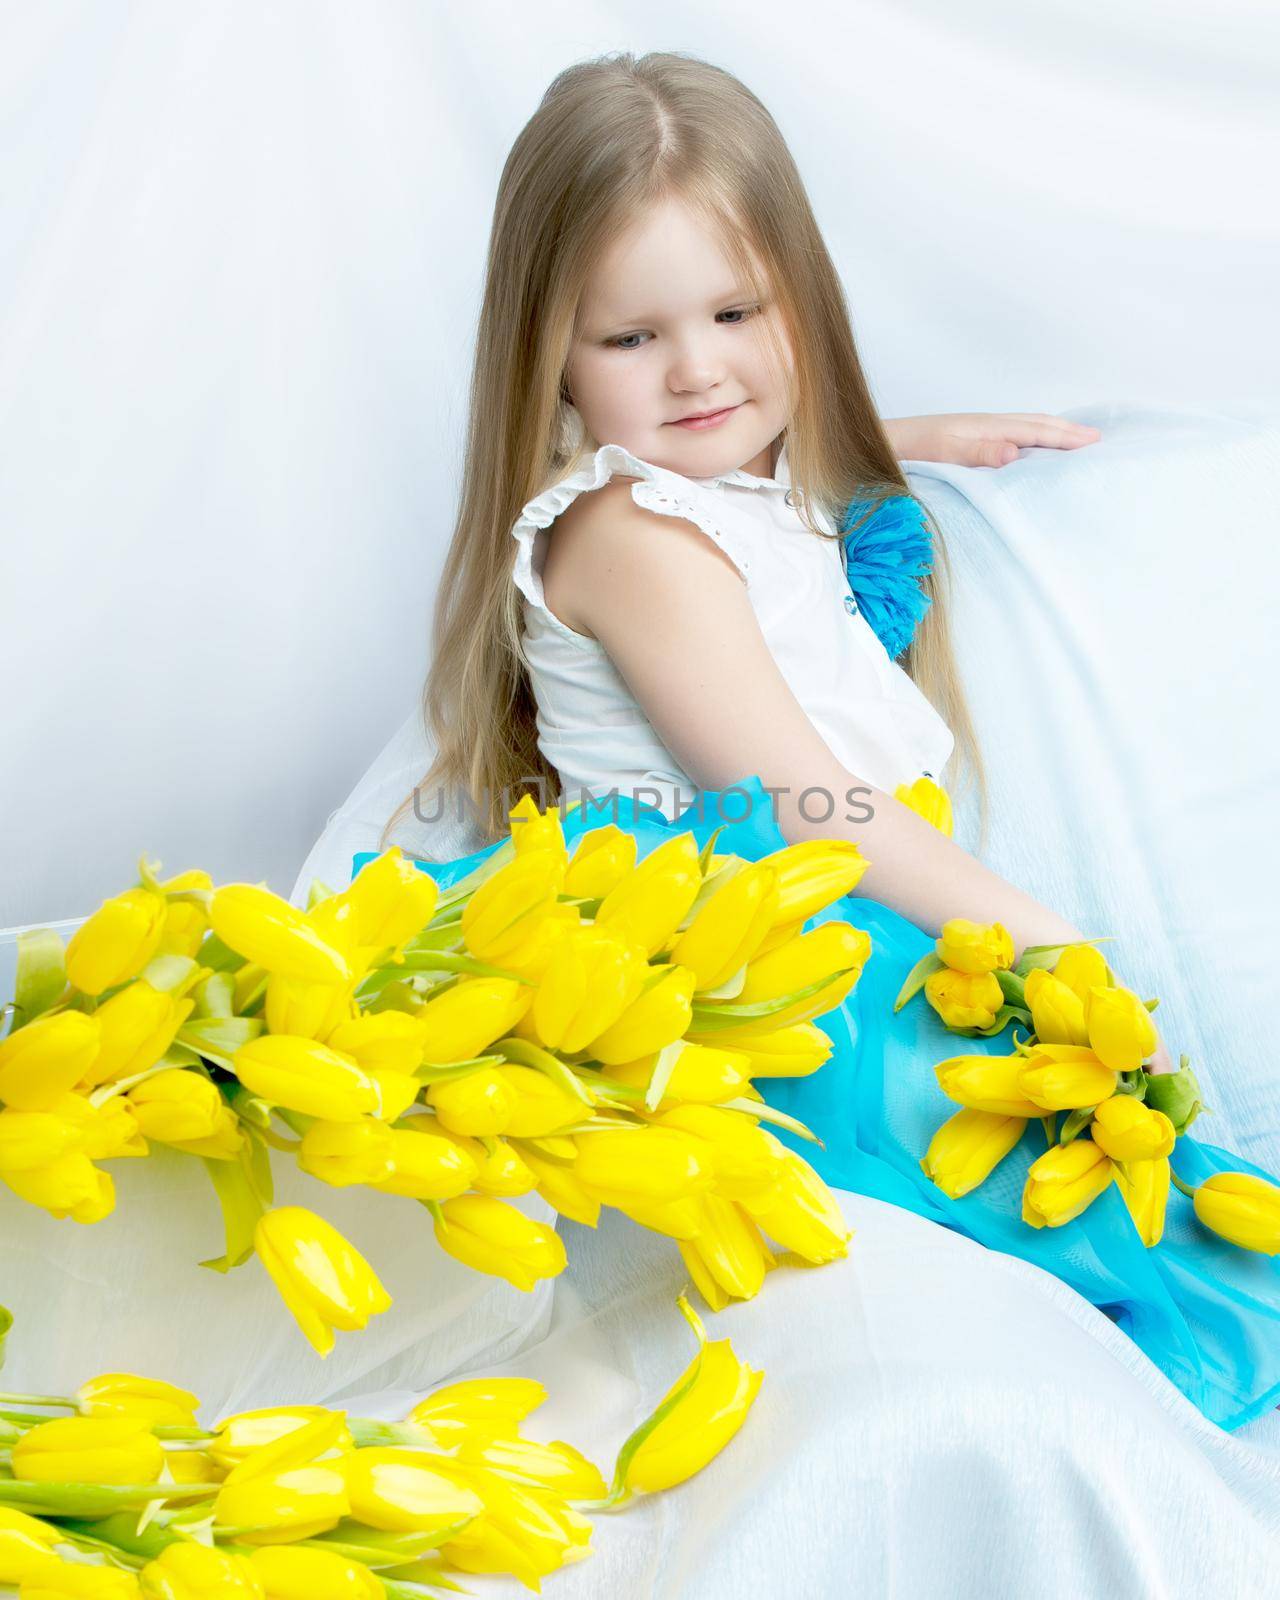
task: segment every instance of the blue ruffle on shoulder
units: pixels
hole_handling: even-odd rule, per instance
[[[865,512],[875,502],[859,498],[850,502],[840,522],[845,551],[845,566],[851,591],[866,620],[883,643],[892,660],[906,651],[932,599],[920,588],[918,578],[932,570],[932,542],[919,501],[907,494],[885,498],[868,517]],[[853,532],[853,525],[865,517]]]
[[[971,1038],[949,1034],[921,994],[896,1013],[892,1004],[907,974],[935,942],[927,933],[883,903],[847,895],[815,915],[811,925],[837,917],[869,932],[873,951],[859,980],[841,1004],[816,1020],[833,1044],[830,1059],[809,1077],[757,1080],[766,1102],[804,1122],[823,1142],[819,1147],[778,1129],[781,1140],[800,1150],[829,1184],[908,1209],[983,1245],[1040,1267],[1107,1315],[1204,1415],[1224,1429],[1236,1429],[1280,1403],[1280,1260],[1233,1247],[1198,1224],[1192,1202],[1175,1189],[1169,1195],[1164,1236],[1155,1248],[1145,1248],[1114,1184],[1080,1216],[1060,1227],[1036,1229],[1022,1222],[1020,1200],[1028,1166],[1046,1147],[1040,1122],[1031,1119],[1021,1142],[977,1190],[952,1200],[923,1174],[919,1162],[936,1128],[957,1109],[939,1088],[934,1066],[956,1054],[1010,1054],[1009,1037]],[[717,850],[755,861],[785,846],[759,774],[719,791],[702,791],[698,802],[675,821],[623,794],[593,799],[562,818],[570,851],[581,833],[612,823],[636,837],[638,860],[676,833],[691,832],[701,846],[718,826]],[[1218,1170],[1244,1171],[1276,1182],[1275,1178],[1237,1155],[1186,1134],[1177,1142],[1175,1167],[1193,1186]],[[417,863],[444,888],[460,880],[500,847],[496,843],[447,863]],[[367,851],[354,857],[355,872],[374,856]]]

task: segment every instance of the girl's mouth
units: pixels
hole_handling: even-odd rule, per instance
[[[725,408],[704,416],[687,417],[676,422],[672,425],[690,429],[704,429],[717,426],[735,412],[740,406],[734,406]]]

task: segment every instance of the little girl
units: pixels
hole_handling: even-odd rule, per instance
[[[927,612],[899,666],[867,620],[849,584],[836,519],[848,505],[907,494],[899,458],[1000,466],[1029,444],[1076,449],[1098,433],[1046,415],[937,417],[882,423],[858,359],[841,285],[780,132],[758,99],[729,73],[681,54],[605,57],[561,72],[512,148],[499,185],[479,330],[460,512],[440,591],[426,714],[439,754],[422,784],[470,795],[486,842],[507,836],[510,805],[536,781],[539,804],[620,793],[678,832],[688,807],[738,786],[775,797],[771,818],[750,817],[764,850],[807,839],[852,838],[871,863],[857,888],[831,911],[872,933],[873,957],[845,1003],[822,1019],[835,1053],[813,1077],[779,1081],[767,1098],[811,1125],[826,1147],[804,1153],[830,1183],[910,1210],[1053,1272],[1106,1311],[1205,1414],[1230,1428],[1264,1412],[1280,1397],[1280,1285],[1274,1263],[1172,1229],[1157,1271],[1114,1190],[1073,1223],[1053,1229],[1026,1227],[1004,1191],[950,1201],[918,1169],[937,1095],[933,1065],[962,1051],[920,999],[896,1015],[891,1005],[903,978],[952,917],[1004,925],[1016,948],[1081,941],[1087,934],[997,875],[894,794],[923,775],[940,782],[955,751],[986,807],[981,761],[947,639],[945,549],[937,529]],[[1246,1164],[1184,1138],[1205,1171]],[[1008,1053],[1008,1039],[963,1040],[968,1054]],[[1174,1070],[1161,1041],[1145,1070]],[[452,881],[487,851],[448,864]],[[628,805],[607,819],[642,829]]]

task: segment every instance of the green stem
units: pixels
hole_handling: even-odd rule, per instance
[[[1196,1191],[1194,1187],[1187,1185],[1170,1167],[1170,1178],[1172,1182],[1182,1193],[1190,1198],[1194,1198]]]
[[[77,1402],[69,1397],[14,1393],[0,1393],[0,1405],[39,1406],[62,1408],[74,1411],[78,1409]]]

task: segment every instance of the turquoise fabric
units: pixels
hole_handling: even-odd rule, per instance
[[[936,1085],[935,1063],[955,1054],[1009,1054],[1012,1034],[974,1040],[949,1033],[921,994],[895,1015],[892,1005],[906,975],[934,942],[925,932],[887,906],[860,896],[846,896],[812,920],[843,919],[869,932],[873,951],[858,982],[842,1004],[817,1020],[833,1041],[833,1054],[817,1073],[802,1079],[756,1080],[768,1103],[799,1119],[823,1140],[821,1148],[784,1132],[829,1184],[898,1205],[1056,1275],[1110,1317],[1211,1421],[1233,1430],[1280,1403],[1280,1260],[1241,1250],[1212,1235],[1196,1221],[1190,1199],[1171,1189],[1163,1240],[1150,1250],[1143,1246],[1114,1184],[1081,1217],[1057,1229],[1034,1229],[1021,1220],[1021,1195],[1027,1168],[1045,1148],[1043,1128],[1032,1121],[1017,1147],[976,1191],[952,1201],[925,1177],[918,1164],[936,1128],[957,1109]],[[691,831],[700,844],[723,822],[715,849],[755,860],[785,846],[758,776],[724,790],[703,792],[701,807],[674,821],[621,795],[572,810],[563,823],[569,848],[582,832],[612,822],[636,836],[639,859],[674,833]],[[1275,1181],[1271,1174],[1189,1133],[1178,1140],[1172,1163],[1182,1180],[1194,1185],[1217,1170],[1245,1171]],[[420,864],[444,887],[465,876],[497,848],[496,844],[449,863]],[[355,872],[373,855],[366,852],[354,858]]]

